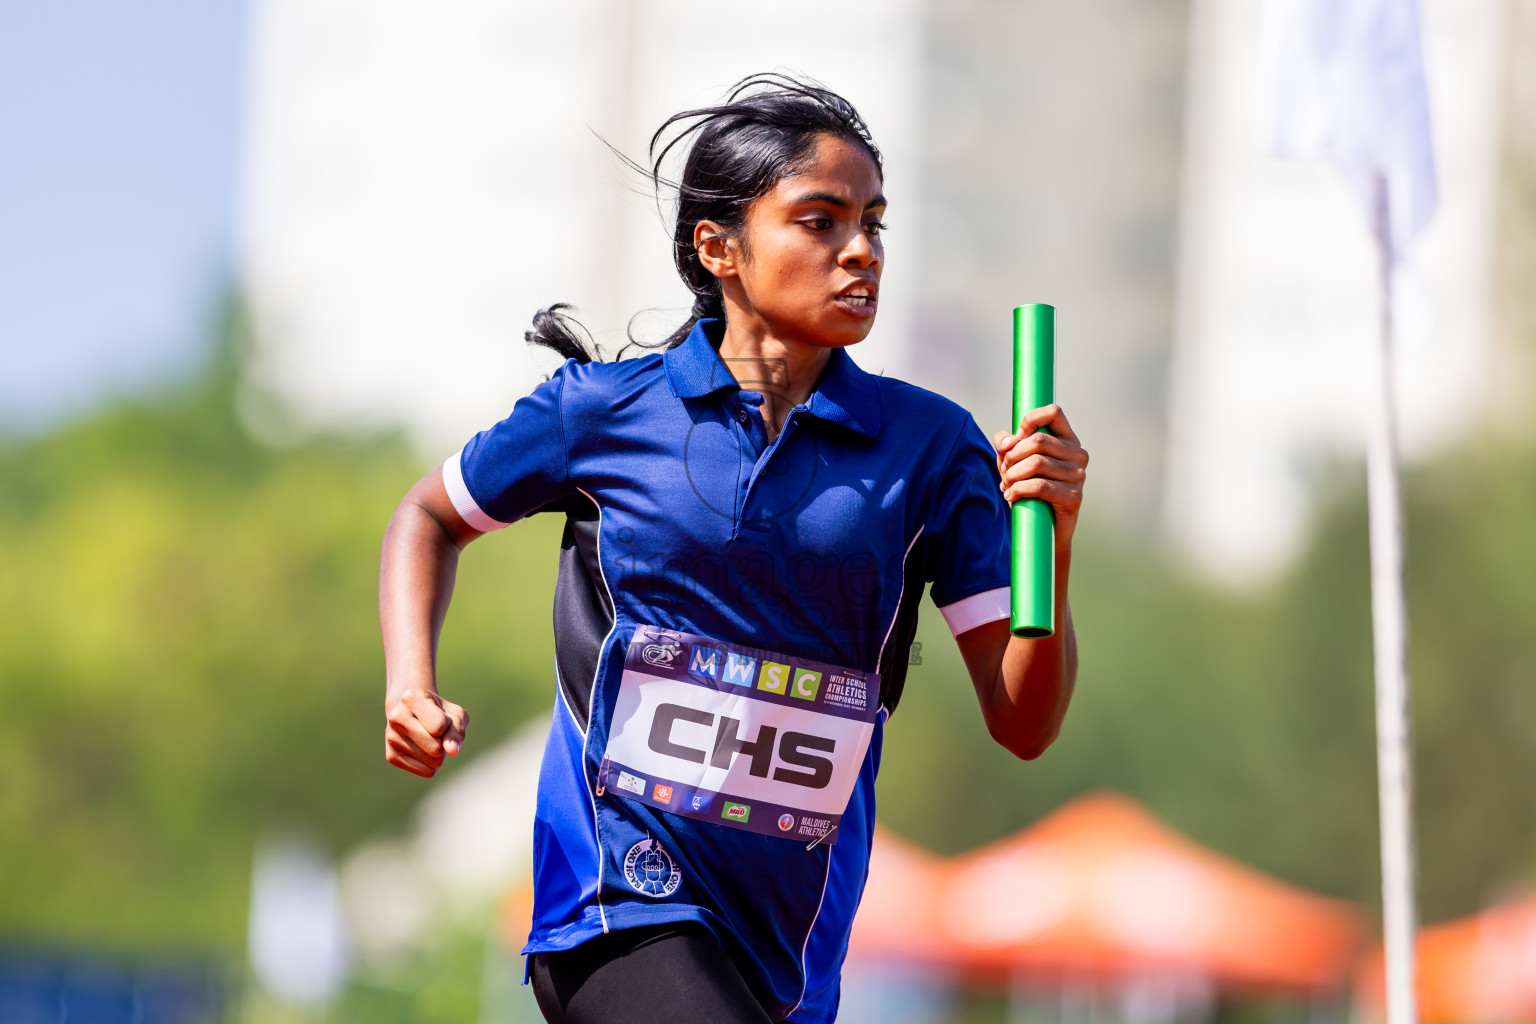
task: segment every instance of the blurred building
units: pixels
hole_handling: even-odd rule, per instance
[[[843,15],[806,0],[761,7],[686,0],[580,0],[564,4],[462,0],[424,7],[393,0],[265,0],[257,5],[243,259],[261,338],[248,413],[259,423],[326,429],[407,428],[422,448],[438,455],[499,416],[552,365],[520,342],[532,311],[557,300],[572,301],[610,347],[636,310],[641,334],[662,335],[681,320],[689,300],[670,265],[667,229],[644,180],[628,172],[593,133],[640,160],[653,130],[673,111],[717,100],[728,83],[751,71],[781,67],[813,75],[849,96],[866,116],[887,158],[889,253],[881,322],[855,355],[863,365],[941,390],[971,407],[988,431],[1007,424],[1011,306],[1033,300],[1061,306],[1063,396],[1097,455],[1096,508],[1143,527],[1155,522],[1161,471],[1163,390],[1171,333],[1185,26],[1184,2],[969,0],[944,4],[907,0]]]
[[[643,163],[651,133],[672,112],[717,101],[732,82],[753,71],[785,68],[812,75],[849,95],[865,114],[888,158],[887,186],[903,246],[916,253],[918,168],[920,6],[905,0],[829,25],[826,5],[795,0],[764,8],[689,0],[577,0],[553,5],[521,0],[450,0],[430,6],[391,0],[262,0],[255,5],[242,264],[260,338],[246,411],[258,427],[367,431],[404,427],[426,453],[440,456],[501,416],[555,364],[521,341],[533,311],[557,301],[574,302],[600,342],[616,349],[631,314],[644,310],[637,331],[662,337],[683,320],[691,300],[671,269],[669,232],[646,180],[627,170],[604,141]],[[894,260],[880,324],[859,354],[866,368],[904,371],[917,263]]]
[[[889,265],[880,324],[855,354],[861,364],[938,390],[969,406],[987,431],[1007,423],[1010,307],[1039,300],[1059,307],[1059,396],[1095,457],[1090,516],[1139,539],[1165,524],[1201,567],[1236,581],[1265,577],[1300,548],[1330,464],[1360,458],[1363,355],[1375,329],[1375,281],[1368,233],[1328,167],[1273,161],[1259,149],[1260,0],[1078,0],[899,0],[872,17],[796,0],[767,7],[688,0],[576,0],[562,4],[461,0],[425,7],[398,0],[260,0],[255,9],[242,262],[260,338],[245,411],[266,430],[407,430],[425,454],[440,456],[501,415],[554,364],[520,342],[534,309],[568,300],[611,352],[631,319],[641,336],[660,338],[683,318],[689,301],[670,264],[666,221],[647,184],[603,143],[643,161],[650,134],[670,112],[715,101],[738,76],[775,67],[810,74],[848,95],[865,113],[888,158]],[[1528,333],[1536,215],[1529,156],[1536,0],[1424,0],[1425,37],[1442,184],[1442,210],[1418,246],[1397,309],[1402,330],[1404,423],[1409,456],[1427,454],[1488,417],[1515,423],[1531,405],[1518,339]]]
[[[1183,0],[1129,3],[1119,0],[957,0],[931,4],[926,56],[928,118],[923,175],[927,185],[916,352],[919,373],[971,407],[989,432],[1006,423],[1010,412],[1011,308],[1026,301],[1058,306],[1058,396],[1094,457],[1091,514],[1137,534],[1156,524],[1164,451],[1165,392],[1175,304],[1174,255],[1179,200],[1188,3]]]
[[[1190,138],[1184,191],[1178,350],[1173,378],[1167,511],[1173,534],[1205,570],[1236,582],[1262,578],[1285,565],[1302,542],[1332,463],[1357,461],[1363,452],[1370,349],[1379,332],[1380,273],[1366,221],[1330,166],[1275,160],[1262,152],[1261,0],[1197,0],[1191,37]],[[1528,420],[1530,394],[1525,362],[1529,333],[1532,216],[1530,144],[1533,5],[1526,0],[1422,0],[1423,38],[1440,188],[1439,213],[1413,249],[1394,298],[1399,360],[1400,419],[1405,455],[1412,460],[1487,436],[1488,428]]]

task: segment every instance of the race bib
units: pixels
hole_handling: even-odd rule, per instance
[[[771,835],[833,843],[871,739],[880,689],[878,673],[858,671],[646,625],[637,625],[629,645],[598,784],[607,789],[681,816]]]

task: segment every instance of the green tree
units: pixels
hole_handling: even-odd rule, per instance
[[[382,756],[382,660],[377,627],[377,560],[382,529],[400,496],[423,468],[398,439],[352,442],[322,440],[273,451],[251,440],[234,415],[241,319],[232,307],[215,360],[200,378],[172,393],[123,403],[43,437],[0,447],[0,732],[0,931],[137,948],[243,947],[252,844],[265,828],[297,828],[341,850],[373,831],[395,827],[425,790],[423,781],[386,766]],[[461,576],[460,600],[445,629],[443,688],[474,709],[469,755],[548,706],[554,679],[546,628],[560,524],[538,521],[475,549]]]

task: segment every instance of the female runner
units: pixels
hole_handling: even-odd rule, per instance
[[[670,148],[691,138],[679,187],[673,258],[695,301],[691,317],[659,350],[616,362],[597,362],[557,306],[540,313],[528,338],[569,357],[548,380],[411,489],[388,524],[381,557],[381,618],[387,665],[387,761],[428,778],[464,743],[467,713],[437,693],[434,656],[461,549],[474,538],[538,511],[566,516],[553,611],[558,693],[540,776],[534,835],[535,910],[527,966],[541,1010],[551,1022],[833,1020],[847,938],[866,877],[883,725],[898,704],[924,586],[954,632],[992,737],[1022,759],[1037,758],[1057,736],[1074,684],[1077,657],[1066,588],[1088,457],[1059,407],[1043,407],[989,442],[964,408],[923,389],[860,369],[845,350],[867,336],[878,310],[884,258],[881,156],[854,107],[827,89],[780,75],[743,80],[722,105],[673,116],[652,141],[654,180]],[[1008,501],[1044,498],[1055,510],[1058,624],[1050,639],[1010,636]]]

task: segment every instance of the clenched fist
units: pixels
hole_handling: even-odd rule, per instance
[[[386,759],[390,764],[425,778],[431,778],[442,764],[444,757],[457,755],[463,743],[467,726],[467,712],[460,706],[445,700],[437,693],[418,688],[406,691],[387,712],[386,741]]]

